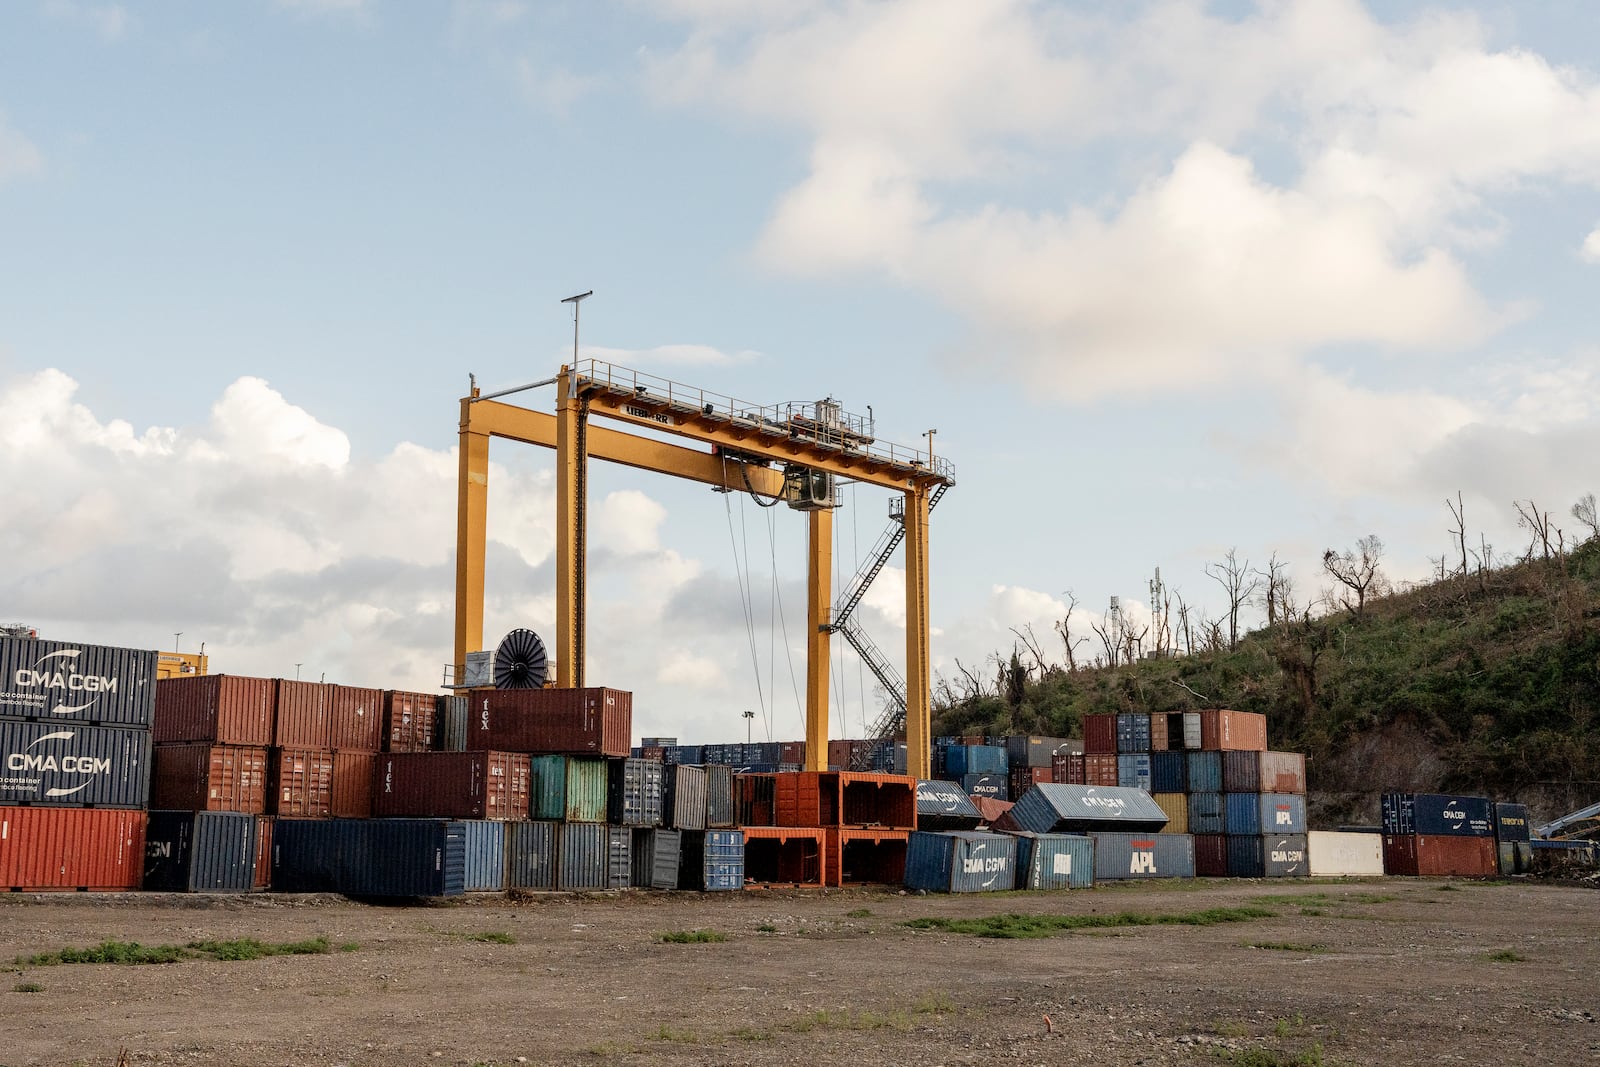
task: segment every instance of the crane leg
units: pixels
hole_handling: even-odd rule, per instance
[[[808,539],[807,683],[806,696],[806,771],[825,771],[828,767],[829,659],[831,634],[828,628],[830,620],[833,514],[831,509],[823,508],[809,512]]]
[[[928,544],[929,518],[929,493],[925,486],[907,491],[904,523],[906,531],[906,595],[907,599],[906,714],[907,774],[920,779],[928,779],[931,769],[930,707],[931,703],[928,588],[929,584]]]

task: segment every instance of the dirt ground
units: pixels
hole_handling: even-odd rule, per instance
[[[1600,1062],[1600,892],[1586,887],[1393,879],[1364,882],[1201,881],[1125,884],[1068,892],[948,897],[860,891],[497,897],[433,906],[371,906],[334,897],[0,896],[0,961],[113,939],[155,944],[250,937],[278,943],[324,935],[343,951],[232,962],[11,966],[0,985],[0,1064],[114,1064],[124,1047],[130,1064],[348,1065],[477,1064],[1090,1065],[1571,1064]],[[900,925],[905,919],[1006,914],[1177,914],[1251,904],[1274,915],[1229,924],[1078,930],[1035,940],[986,939]],[[661,934],[702,928],[727,935],[717,943],[663,943]]]

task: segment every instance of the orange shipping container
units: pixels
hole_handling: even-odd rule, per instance
[[[264,813],[266,804],[268,765],[268,749],[264,746],[230,746],[199,743],[159,744],[154,749],[150,807],[166,810]]]
[[[272,816],[260,815],[256,817],[256,846],[253,888],[262,890],[270,888],[272,863],[271,850],[273,837],[274,821]]]
[[[374,775],[379,754],[370,752],[336,751],[334,755],[331,794],[331,812],[334,818],[371,818],[373,811]]]
[[[276,706],[273,744],[281,747],[326,749],[330,747],[330,718],[329,703],[332,687],[322,683],[280,679],[276,681]]]
[[[210,675],[163,679],[156,682],[156,698],[151,737],[155,743],[198,742],[254,746],[273,744],[274,683],[270,680],[226,675]]]
[[[1169,750],[1169,721],[1166,713],[1155,713],[1150,716],[1151,722],[1151,752]],[[1178,748],[1182,747],[1181,742]]]
[[[329,747],[345,751],[378,752],[381,748],[383,736],[383,690],[336,685],[331,687],[329,741]]]
[[[1266,717],[1262,714],[1227,710],[1210,710],[1201,712],[1202,749],[1217,751],[1264,751],[1267,747]]]
[[[832,886],[874,884],[898,886],[904,883],[906,856],[910,830],[830,829],[826,831],[827,836],[824,856],[826,884]]]
[[[270,763],[269,813],[282,817],[315,818],[329,818],[332,814],[332,790],[334,754],[330,749],[278,748],[273,750]]]
[[[0,807],[0,888],[19,891],[42,890],[122,891],[139,889],[143,881],[146,813],[132,810],[35,807]]]

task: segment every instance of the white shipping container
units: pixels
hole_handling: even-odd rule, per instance
[[[1309,872],[1313,877],[1380,876],[1384,874],[1382,835],[1376,834],[1345,832],[1311,831],[1308,835]]]

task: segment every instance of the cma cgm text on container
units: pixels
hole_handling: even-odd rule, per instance
[[[23,638],[0,638],[0,717],[103,725],[148,726],[154,707],[157,656],[155,652]]]

